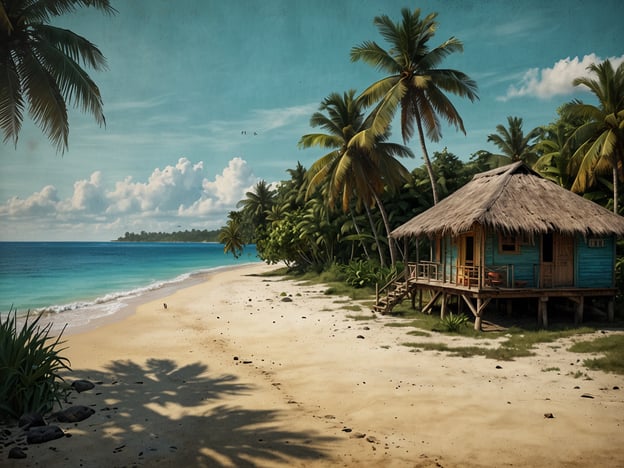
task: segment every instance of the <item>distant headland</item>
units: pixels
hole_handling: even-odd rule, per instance
[[[195,229],[191,230],[179,231],[170,233],[160,232],[148,232],[142,231],[139,233],[133,233],[127,232],[122,236],[116,239],[117,242],[218,242],[218,235],[221,230],[198,230]]]

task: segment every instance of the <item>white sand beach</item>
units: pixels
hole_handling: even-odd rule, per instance
[[[203,282],[138,307],[136,312],[89,330],[69,333],[65,338],[72,371],[67,380],[87,379],[97,384],[92,391],[71,394],[70,403],[92,407],[96,414],[78,423],[58,423],[67,436],[41,445],[29,445],[26,460],[7,460],[7,446],[0,454],[3,467],[120,467],[124,466],[273,467],[506,467],[611,467],[624,466],[624,376],[586,370],[581,363],[587,356],[567,352],[571,339],[540,345],[535,356],[502,362],[480,357],[463,358],[432,351],[413,352],[404,342],[428,340],[458,346],[467,339],[449,336],[409,337],[405,328],[385,326],[397,318],[380,316],[369,320],[355,320],[348,316],[371,313],[348,311],[345,300],[323,294],[323,287],[257,275],[277,267],[256,264],[212,274]],[[588,377],[576,378],[577,371]]]

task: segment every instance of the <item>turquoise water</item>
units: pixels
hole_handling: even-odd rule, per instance
[[[125,305],[125,301],[150,292],[176,285],[196,275],[222,267],[260,261],[256,254],[255,246],[247,246],[242,256],[236,260],[231,254],[223,254],[223,245],[215,243],[130,243],[108,242],[0,242],[0,314],[7,314],[11,307],[21,313],[28,311],[63,313],[75,315],[83,311],[98,312],[99,316],[113,313]]]

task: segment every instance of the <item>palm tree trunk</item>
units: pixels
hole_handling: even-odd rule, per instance
[[[378,236],[370,210],[369,204],[364,203],[365,208],[367,213],[371,228],[377,247],[378,253],[379,253],[380,261],[381,266],[385,266],[385,260]]]
[[[367,259],[370,259],[370,256],[367,250],[365,243],[361,237],[361,232],[355,218],[353,211],[353,210],[350,206],[350,213],[357,235],[358,233],[358,238],[360,239],[360,243],[363,249]]]
[[[619,209],[618,204],[619,189],[618,191],[619,180],[617,168],[617,161],[613,168],[613,195],[614,199],[613,210],[615,214],[618,214]]]
[[[374,198],[377,204],[382,217],[383,222],[385,227],[388,241],[389,248],[391,261],[391,265],[393,268],[396,264],[396,252],[395,245],[392,238],[390,236],[391,228],[390,228],[388,216],[379,196],[373,191]]]
[[[417,116],[416,119],[418,131],[423,157],[430,181],[432,190],[434,206],[438,203],[438,197],[437,186],[433,169],[428,153],[425,142],[425,139],[421,120],[419,116]]]

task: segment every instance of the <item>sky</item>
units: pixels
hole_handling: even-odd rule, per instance
[[[118,12],[111,17],[89,8],[50,21],[53,25],[70,29],[95,43],[107,59],[107,71],[87,70],[101,91],[107,125],[100,127],[91,115],[70,109],[69,150],[60,154],[26,114],[16,147],[12,141],[0,143],[0,240],[107,241],[131,232],[221,228],[240,199],[261,179],[273,184],[289,178],[287,171],[300,163],[307,168],[324,153],[321,149],[298,149],[300,136],[317,131],[308,122],[324,98],[333,92],[360,91],[385,75],[364,62],[350,62],[350,48],[370,39],[387,48],[372,20],[383,13],[399,22],[401,8],[421,8],[422,16],[436,11],[439,28],[429,44],[435,47],[454,35],[463,42],[464,52],[449,55],[440,67],[461,70],[478,83],[478,102],[448,95],[464,120],[466,135],[445,125],[441,142],[426,142],[430,154],[446,149],[466,162],[477,150],[496,151],[486,139],[510,116],[522,117],[525,132],[556,120],[558,106],[575,99],[596,103],[588,91],[571,85],[574,78],[587,75],[587,65],[610,58],[616,65],[624,61],[624,1],[606,0],[596,3],[581,0],[399,0],[178,0],[110,0]],[[417,157],[402,161],[409,171],[423,164],[417,139],[407,142]],[[390,140],[402,142],[398,123]]]

